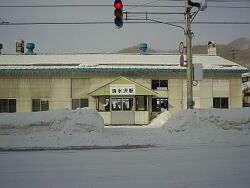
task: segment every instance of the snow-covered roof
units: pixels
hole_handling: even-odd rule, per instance
[[[242,74],[242,77],[250,77],[250,72]]]
[[[245,81],[242,85],[242,89],[245,90],[250,88],[250,81],[246,82]]]
[[[30,71],[28,72],[37,71],[69,71],[85,72],[108,71],[115,71],[130,72],[134,71],[139,72],[151,71],[172,72],[182,72],[186,70],[186,68],[179,65],[180,54],[149,54],[145,55],[135,54],[52,54],[20,55],[14,54],[16,55],[0,55],[0,71]],[[218,56],[204,55],[193,55],[193,63],[202,63],[204,71],[219,72],[238,72],[242,73],[247,72],[247,69],[235,63],[225,59]]]

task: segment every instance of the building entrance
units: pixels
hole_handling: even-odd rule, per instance
[[[89,93],[90,96],[96,98],[96,108],[103,118],[105,125],[139,125],[148,124],[150,117],[150,111],[151,107],[149,107],[149,99],[153,96],[157,94],[157,93],[135,82],[124,77],[119,77],[111,82],[104,85]]]
[[[111,98],[111,104],[110,102],[111,112],[111,124],[135,124],[135,120],[134,101],[134,97],[114,97],[116,98]]]

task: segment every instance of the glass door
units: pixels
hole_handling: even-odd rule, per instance
[[[115,124],[114,125],[118,124],[120,125],[133,124],[135,123],[135,119],[134,102],[134,97],[113,97],[115,98],[111,98],[111,124]]]

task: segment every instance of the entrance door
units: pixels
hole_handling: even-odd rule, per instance
[[[135,119],[134,102],[133,103],[134,99],[133,97],[117,97],[115,98],[111,98],[111,124],[118,125],[135,124]]]

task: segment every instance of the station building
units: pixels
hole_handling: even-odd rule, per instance
[[[250,107],[250,73],[246,73],[242,75],[242,80],[243,84],[241,85],[243,85],[242,89],[243,97],[243,107]]]
[[[180,56],[176,54],[67,54],[39,54],[30,53],[26,54],[14,54],[10,55],[4,54],[0,54],[0,112],[31,112],[52,110],[65,108],[72,109],[87,107],[93,108],[97,110],[103,118],[106,125],[118,125],[131,124],[140,125],[147,124],[161,112],[168,111],[172,114],[186,108],[187,95],[186,82],[186,67],[180,66],[179,62]],[[194,83],[193,89],[194,93],[194,108],[237,108],[242,106],[242,73],[247,72],[247,69],[235,63],[222,58],[213,53],[202,55],[193,55],[193,64],[202,64],[203,79]]]

